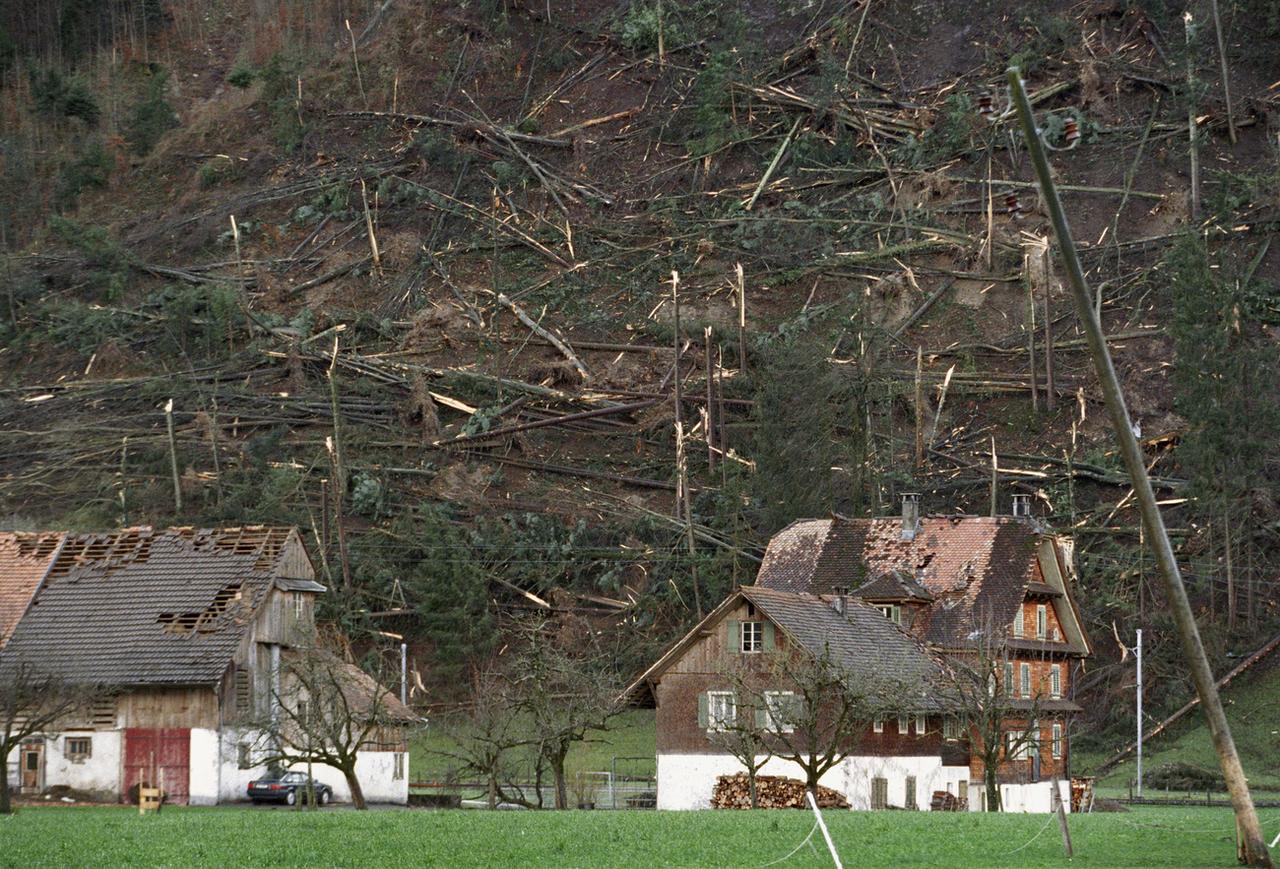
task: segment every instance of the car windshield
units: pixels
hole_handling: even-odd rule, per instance
[[[288,783],[305,783],[307,779],[304,773],[292,772],[287,774],[283,777],[282,781]]]

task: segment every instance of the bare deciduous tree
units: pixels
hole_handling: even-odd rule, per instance
[[[9,814],[12,810],[8,773],[8,756],[28,738],[49,735],[68,719],[78,715],[87,716],[94,701],[110,696],[111,691],[101,686],[77,683],[48,674],[31,664],[20,660],[0,660],[0,814]]]

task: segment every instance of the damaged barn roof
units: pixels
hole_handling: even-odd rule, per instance
[[[67,535],[46,573],[43,584],[3,650],[0,666],[20,659],[66,678],[116,685],[214,683],[223,675],[255,612],[281,571],[281,558],[293,530],[286,527],[253,526],[227,529],[137,528],[108,533]]]
[[[4,648],[53,562],[66,535],[59,532],[32,533],[0,532],[0,649]]]
[[[1010,517],[945,516],[920,518],[914,535],[904,535],[899,518],[799,520],[776,534],[769,544],[755,584],[785,591],[829,594],[838,588],[854,588],[859,596],[877,600],[892,586],[923,590],[931,599],[923,622],[912,632],[928,643],[946,647],[966,646],[975,626],[988,622],[1004,625],[1011,621],[1031,584],[1045,585],[1035,549],[1043,534],[1030,523]],[[915,592],[901,597],[926,601]]]

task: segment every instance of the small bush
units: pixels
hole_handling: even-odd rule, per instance
[[[80,154],[71,162],[62,167],[57,192],[57,205],[64,210],[74,205],[82,191],[87,188],[102,188],[106,186],[112,166],[112,160],[101,141],[95,138],[86,142]]]
[[[1150,787],[1175,791],[1195,791],[1224,790],[1223,778],[1219,772],[1184,762],[1172,762],[1163,764],[1148,772],[1145,777],[1145,783]]]
[[[48,116],[80,118],[89,127],[96,126],[100,116],[100,110],[87,84],[77,76],[66,76],[59,70],[51,68],[43,70],[32,69],[30,73],[31,90],[37,111]]]
[[[125,127],[125,137],[134,153],[143,156],[150,152],[167,131],[179,125],[178,119],[173,109],[165,98],[166,74],[161,71],[149,76],[141,101],[135,106],[132,114]]]
[[[276,143],[288,151],[297,150],[303,143],[307,130],[299,118],[296,102],[296,82],[301,63],[298,58],[282,53],[274,54],[257,75],[263,84],[262,97],[272,120],[272,133]]]
[[[242,62],[240,62],[231,70],[226,79],[228,83],[237,88],[242,89],[246,89],[251,86],[257,76],[257,72],[253,68]]]

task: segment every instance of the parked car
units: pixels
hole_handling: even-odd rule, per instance
[[[304,772],[270,772],[266,777],[249,782],[247,792],[249,797],[254,804],[266,801],[282,802],[288,805],[294,805],[300,800],[305,802],[308,798],[310,780]],[[317,803],[322,806],[328,804],[332,798],[332,788],[318,781],[314,781],[314,790]]]

